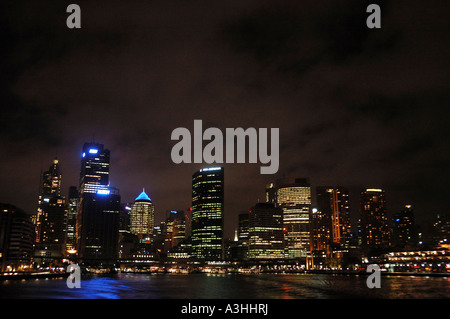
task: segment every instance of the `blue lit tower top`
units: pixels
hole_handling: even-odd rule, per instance
[[[143,190],[138,197],[135,198],[135,202],[152,202],[148,195],[146,194],[144,188]]]
[[[80,193],[97,193],[98,189],[103,189],[107,187],[109,183],[109,173],[110,155],[110,151],[104,148],[104,144],[90,143],[85,143],[83,146],[81,158],[80,185]]]

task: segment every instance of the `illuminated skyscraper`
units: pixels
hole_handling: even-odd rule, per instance
[[[66,240],[65,244],[66,248],[66,252],[68,252],[72,254],[75,253],[76,247],[76,220],[78,208],[79,198],[78,190],[76,186],[72,186],[69,188],[68,205],[67,213],[66,236]]]
[[[36,225],[36,250],[37,254],[44,258],[57,258],[61,257],[65,249],[64,245],[65,239],[66,225],[67,209],[65,199],[61,194],[61,175],[59,167],[59,162],[56,158],[48,170],[42,174],[41,191],[39,195]]]
[[[249,234],[249,212],[245,212],[247,213],[240,213],[238,217],[238,248],[237,255],[239,260],[244,260],[248,259]]]
[[[285,249],[286,257],[291,259],[300,258],[305,258],[310,256],[310,231],[309,227],[311,204],[311,192],[310,185],[307,179],[299,178],[294,179],[281,179],[276,182],[276,206],[282,208],[283,212],[283,222],[285,230]]]
[[[81,161],[79,210],[77,216],[77,240],[79,256],[85,264],[100,265],[104,266],[113,264],[117,261],[118,247],[118,234],[120,206],[120,197],[118,189],[109,186],[109,168],[110,152],[102,144],[90,143],[85,143],[82,150]]]
[[[85,143],[82,150],[80,178],[80,195],[87,193],[97,193],[97,191],[108,186],[109,184],[109,173],[110,155],[110,151],[104,148],[103,144],[89,143]]]
[[[138,236],[140,243],[151,243],[152,238],[153,234],[155,209],[153,203],[144,190],[143,190],[131,206],[130,217],[130,232]]]
[[[284,246],[283,223],[283,209],[276,207],[271,203],[257,203],[250,211],[248,215],[248,257],[251,259],[279,259],[284,258]]]
[[[210,168],[204,168],[193,174],[192,185],[192,242],[193,256],[198,258],[213,259],[221,259],[223,255],[222,253],[223,241],[223,224],[224,202],[224,171],[223,167],[214,167]]]
[[[317,187],[317,209],[327,216],[329,223],[330,235],[330,243],[344,247],[348,247],[350,242],[351,234],[350,207],[349,206],[349,195],[348,190],[342,187]]]
[[[186,224],[185,215],[184,211],[171,210],[167,212],[166,217],[166,235],[164,247],[166,251],[168,251],[176,247],[183,241],[186,239]]]
[[[384,189],[367,189],[361,193],[361,205],[360,209],[361,219],[361,246],[369,253],[380,249],[387,248],[389,244],[389,230],[386,215],[386,202]]]
[[[310,224],[311,232],[311,250],[313,257],[315,260],[315,264],[324,260],[331,255],[331,223],[330,216],[326,214],[322,211],[315,208],[312,209]]]

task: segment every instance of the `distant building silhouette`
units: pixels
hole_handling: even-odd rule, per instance
[[[30,215],[27,214],[21,209],[9,204],[0,203],[0,254],[1,272],[9,272],[26,271],[31,265],[33,249],[33,244],[35,240],[35,227],[31,220]]]

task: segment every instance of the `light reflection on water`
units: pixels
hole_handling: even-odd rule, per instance
[[[9,280],[0,282],[0,298],[73,298],[96,299],[103,298],[112,299],[116,298],[139,299],[240,299],[244,298],[253,299],[262,299],[347,298],[450,298],[450,277],[402,277],[390,276],[381,278],[381,289],[369,289],[366,285],[366,276],[354,276],[319,274],[274,274],[240,275],[235,274],[221,275],[194,274],[186,275],[164,274],[155,275],[139,274],[118,274],[106,276],[83,276],[80,289],[68,289],[65,279],[46,279],[19,281]]]

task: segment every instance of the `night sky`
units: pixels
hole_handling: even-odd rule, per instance
[[[40,171],[47,170],[56,155],[60,161],[65,195],[70,185],[78,185],[82,144],[93,141],[104,144],[111,152],[110,183],[121,190],[122,202],[133,201],[143,187],[154,202],[159,222],[167,210],[184,210],[191,206],[191,176],[205,164],[173,164],[170,153],[175,141],[171,141],[171,132],[179,126],[193,130],[194,119],[203,119],[203,128],[280,128],[280,169],[276,175],[260,175],[260,164],[225,164],[225,228],[227,236],[231,236],[237,224],[237,214],[264,200],[265,184],[281,177],[308,177],[312,185],[341,185],[349,188],[352,212],[358,213],[359,193],[365,187],[385,187],[389,215],[411,203],[418,220],[431,220],[438,213],[448,213],[450,148],[449,141],[450,7],[448,1],[371,1],[381,6],[382,29],[369,29],[366,25],[368,1],[110,1],[75,1],[2,1],[0,11],[1,40],[0,201],[16,205],[30,212],[36,211]],[[71,2],[81,6],[82,29],[68,29],[66,7]]]

